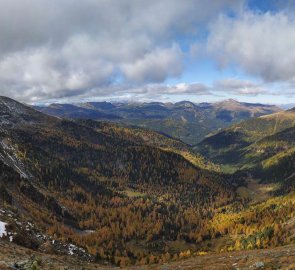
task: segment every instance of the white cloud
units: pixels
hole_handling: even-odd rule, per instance
[[[146,54],[140,59],[134,62],[128,63],[122,65],[122,71],[126,78],[131,81],[144,83],[147,82],[160,82],[164,81],[168,77],[175,77],[180,75],[182,71],[182,53],[180,49],[177,45],[173,45],[171,48],[165,49],[156,49],[151,52]]]
[[[214,56],[218,61],[221,67],[234,64],[241,68],[246,72],[251,75],[263,78],[267,82],[286,80],[291,79],[295,77],[295,52],[294,48],[295,40],[295,22],[294,15],[282,11],[278,13],[253,13],[249,11],[243,13],[239,18],[233,17],[220,16],[218,20],[211,26],[210,34],[208,39],[207,48],[209,54]]]
[[[228,79],[220,80],[215,82],[214,85],[214,90],[221,91],[228,93],[239,95],[243,95],[256,96],[256,95],[270,93],[268,92],[266,87],[262,84],[256,83],[250,81],[242,80],[234,78],[230,78]]]
[[[155,100],[162,100],[167,98],[167,96],[188,95],[195,97],[203,95],[209,95],[213,94],[210,92],[211,88],[201,83],[194,83],[190,84],[184,83],[180,83],[175,85],[171,85],[159,84],[151,83],[153,84],[146,84],[137,86],[128,84],[110,85],[94,88],[87,92],[83,91],[72,96],[71,97],[71,101],[75,102],[79,102],[82,100],[88,101],[89,100],[122,100],[120,101],[129,100],[144,100],[148,101]],[[59,98],[53,96],[47,98],[45,103],[59,102],[69,102],[68,96],[66,96]],[[40,100],[33,103],[44,103]]]
[[[186,83],[180,83],[175,85],[153,84],[147,84],[140,86],[121,85],[106,87],[103,92],[101,88],[96,90],[102,95],[108,96],[109,92],[107,91],[111,90],[113,96],[121,96],[133,94],[141,95],[143,97],[153,97],[157,96],[159,97],[163,95],[179,95],[183,94],[190,95],[199,95],[210,94],[210,88],[204,84],[200,83],[194,83],[190,84]]]
[[[137,95],[153,96],[185,94],[193,95],[210,94],[213,90],[232,94],[252,96],[279,93],[278,89],[289,95],[294,93],[295,69],[295,26],[294,11],[287,12],[285,1],[281,1],[284,5],[280,12],[268,13],[256,13],[245,9],[244,0],[235,1],[227,0],[208,2],[200,0],[153,0],[149,1],[139,0],[85,0],[81,1],[57,0],[0,0],[0,94],[28,102],[44,101],[50,99],[99,97]],[[183,62],[184,57],[204,54],[204,41],[208,23],[217,20],[210,24],[208,40],[206,44],[206,54],[219,62],[220,67],[234,66],[255,77],[261,78],[266,82],[256,83],[234,79],[229,79],[216,82],[210,87],[200,83],[166,86],[167,79],[180,76],[186,66]],[[183,52],[183,40],[189,40],[188,53]],[[235,11],[231,16],[219,15],[225,10]],[[194,58],[191,62],[198,60]]]
[[[180,94],[184,94],[189,95],[187,94],[195,95],[199,95],[210,94],[210,88],[204,84],[200,83],[194,83],[190,84],[186,83],[179,83],[174,86],[170,86],[166,87],[166,91],[164,91],[168,94],[176,94],[176,95]]]
[[[97,87],[107,85],[110,77],[113,71],[113,67],[110,63],[106,63],[100,60],[92,60],[78,62],[76,58],[68,57],[62,53],[52,51],[47,48],[19,52],[11,54],[0,62],[0,72],[1,94],[13,97],[21,97],[21,99],[35,101],[41,99],[55,98],[77,95],[90,90],[94,85]]]
[[[242,5],[243,0],[236,1],[226,0],[215,1],[209,5],[203,0],[188,0],[184,1],[174,0],[153,0],[149,1],[139,0],[85,0],[81,1],[57,0],[0,0],[0,94],[5,95],[28,102],[63,97],[96,95],[107,90],[110,96],[113,90],[112,83],[119,81],[137,84],[164,82],[167,78],[179,76],[183,70],[182,62],[183,58],[183,53],[177,41],[185,37],[195,37],[199,30],[222,11],[237,9]]]

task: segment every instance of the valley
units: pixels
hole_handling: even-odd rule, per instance
[[[295,270],[295,4],[295,0],[219,0],[213,1],[191,0],[82,0],[0,0],[0,270],[276,270]]]
[[[8,255],[12,249],[15,255],[0,259],[7,269],[19,261],[29,264],[39,264],[36,269],[46,269],[52,267],[73,267],[89,269],[110,269],[116,266],[129,269],[204,269],[208,263],[217,269],[246,267],[272,269],[279,266],[285,267],[293,258],[289,251],[285,255],[283,250],[292,250],[295,239],[294,211],[295,207],[293,150],[294,126],[292,110],[251,118],[209,135],[200,143],[194,147],[180,140],[152,130],[104,120],[82,119],[67,119],[46,114],[6,97],[0,97],[0,168],[0,220],[5,227],[0,244]],[[277,254],[275,258],[267,258],[272,253]]]

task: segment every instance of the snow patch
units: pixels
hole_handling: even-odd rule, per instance
[[[69,244],[68,247],[68,254],[71,255],[79,254],[80,253],[84,254],[87,252],[82,248],[80,248],[73,244]]]
[[[69,255],[74,255],[74,251],[76,251],[78,249],[75,245],[71,244],[68,246],[68,251]]]
[[[11,145],[6,144],[4,140],[1,141],[0,142],[0,147],[1,145],[4,156],[0,152],[0,158],[6,165],[10,166],[12,165],[20,175],[20,176],[24,178],[28,178],[28,176],[24,171],[22,168],[24,167],[24,165],[21,160],[15,155],[16,149]]]
[[[0,238],[7,235],[6,227],[7,223],[0,221]]]

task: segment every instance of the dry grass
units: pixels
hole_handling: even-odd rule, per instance
[[[142,266],[134,266],[125,268],[123,269],[138,270],[142,269],[149,270],[172,270],[181,269],[185,270],[202,269],[213,269],[211,270],[220,269],[295,269],[295,245],[291,245],[272,249],[263,250],[241,251],[216,253],[197,255],[193,257],[160,265]],[[109,265],[105,266],[83,262],[69,256],[58,256],[38,253],[25,248],[20,247],[10,243],[6,242],[0,240],[0,270],[11,270],[14,263],[29,260],[34,260],[38,258],[41,262],[41,269],[48,270],[46,269],[63,270],[67,269],[76,270],[95,270],[107,270],[120,269],[117,267]]]
[[[275,184],[262,184],[252,179],[248,179],[246,183],[247,183],[247,187],[239,187],[237,190],[238,195],[242,198],[249,199],[254,203],[256,203],[264,201],[270,198],[270,192],[275,190],[278,186]]]

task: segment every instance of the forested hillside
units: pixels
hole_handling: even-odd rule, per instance
[[[112,123],[89,120],[67,120],[46,115],[10,99],[2,97],[0,101],[1,108],[0,123],[1,130],[0,155],[1,162],[0,189],[0,221],[4,228],[1,237],[6,241],[40,252],[73,257],[80,260],[124,266],[170,262],[214,252],[268,248],[295,243],[293,171],[293,148],[294,128],[284,129],[264,138],[234,131],[236,125],[205,140],[213,150],[227,147],[239,154],[234,158],[241,168],[232,174],[223,174],[224,164],[218,165],[194,152],[189,145],[160,133],[141,128],[131,128]],[[254,160],[251,164],[246,160]],[[240,124],[247,126],[248,122]]]
[[[233,175],[245,174],[248,179],[253,179],[258,183],[264,183],[269,190],[268,194],[271,196],[284,195],[294,192],[294,173],[295,147],[294,143],[295,135],[295,119],[294,108],[287,111],[252,119],[232,126],[207,138],[194,149],[199,151],[208,158],[219,164],[221,171],[226,171],[237,172]],[[267,187],[267,184],[272,185]]]
[[[295,115],[294,110],[288,110],[288,111],[272,114],[255,118],[233,125],[206,138],[195,147],[195,150],[199,152],[214,162],[231,166],[238,168],[249,165],[248,167],[256,164],[256,162],[262,159],[266,156],[262,146],[263,142],[270,141],[265,137],[275,138],[280,131],[284,131],[288,128],[295,126]],[[292,136],[289,137],[291,141]]]
[[[138,129],[133,130],[109,124],[86,121],[75,122],[46,116],[9,99],[1,98],[1,105],[5,110],[8,121],[1,122],[1,160],[19,175],[8,180],[5,172],[2,181],[2,201],[18,215],[23,216],[35,223],[40,231],[60,241],[72,243],[84,249],[98,260],[106,259],[117,264],[146,263],[158,262],[178,255],[186,245],[178,248],[172,243],[188,243],[200,241],[204,238],[215,238],[219,232],[206,230],[209,220],[217,209],[234,201],[236,187],[231,184],[231,179],[220,173],[208,170],[213,164],[205,164],[202,158],[193,154],[185,144],[162,135]],[[33,246],[29,241],[26,246],[37,249],[42,244],[35,241]],[[13,116],[18,120],[13,123]],[[18,109],[10,111],[11,107]]]

